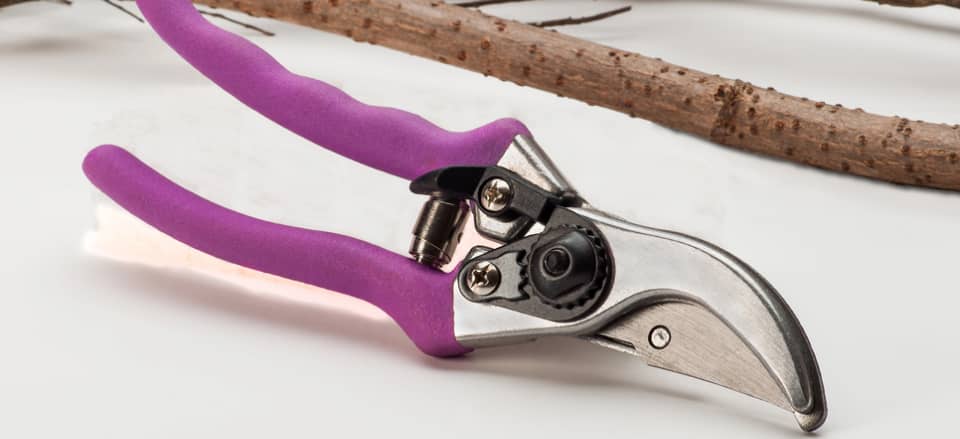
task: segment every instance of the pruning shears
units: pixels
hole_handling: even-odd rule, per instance
[[[575,337],[638,357],[650,365],[709,381],[768,402],[794,413],[801,428],[810,432],[822,425],[827,414],[824,391],[817,361],[800,322],[776,290],[752,268],[721,248],[684,234],[635,224],[590,205],[570,184],[520,121],[505,118],[466,132],[449,132],[409,112],[362,104],[329,84],[291,73],[255,45],[207,22],[188,0],[138,0],[141,11],[158,34],[189,63],[241,102],[308,140],[368,166],[412,181],[409,189],[427,198],[415,226],[409,258],[347,236],[267,222],[221,207],[175,184],[118,146],[104,145],[91,150],[82,166],[89,179],[120,206],[166,234],[198,250],[239,265],[360,298],[383,309],[425,354],[442,357],[462,355],[476,349],[557,336]],[[497,245],[473,247],[462,261],[452,260],[457,243],[467,226]],[[444,264],[456,265],[450,274],[437,269]]]

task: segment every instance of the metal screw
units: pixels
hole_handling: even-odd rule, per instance
[[[483,208],[492,212],[499,212],[506,208],[513,194],[510,184],[505,180],[498,178],[494,178],[485,183],[481,191],[480,201]]]
[[[655,326],[651,331],[648,338],[650,345],[656,349],[663,349],[668,346],[671,340],[671,334],[667,327],[661,326]]]
[[[480,296],[486,296],[494,292],[499,285],[501,278],[499,269],[492,263],[485,261],[481,261],[474,265],[466,277],[467,288],[473,293]]]

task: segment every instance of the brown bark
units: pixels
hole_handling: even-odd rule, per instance
[[[877,115],[789,95],[738,80],[724,78],[558,33],[436,1],[420,0],[196,0],[200,3],[297,23],[450,64],[639,117],[731,147],[823,168],[897,183],[960,190],[960,125],[938,124]]]

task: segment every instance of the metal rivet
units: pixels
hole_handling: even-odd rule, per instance
[[[513,194],[512,189],[508,182],[499,178],[493,178],[485,184],[481,191],[480,201],[483,208],[491,212],[497,212],[501,211],[507,207]]]
[[[558,277],[566,273],[570,269],[571,261],[570,255],[563,247],[556,247],[547,251],[543,258],[543,263],[542,263],[544,271],[551,276]]]
[[[474,265],[466,277],[467,288],[474,294],[481,296],[486,296],[494,292],[499,285],[501,278],[500,271],[493,263],[482,261]]]
[[[655,326],[651,331],[648,338],[650,345],[656,349],[663,349],[668,346],[671,340],[671,334],[667,327],[661,326]]]

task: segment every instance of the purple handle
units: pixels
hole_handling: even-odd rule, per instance
[[[206,76],[240,101],[274,121],[309,140],[354,160],[409,180],[439,168],[457,165],[490,165],[495,164],[517,134],[530,134],[522,123],[514,119],[501,119],[473,130],[464,132],[449,132],[418,116],[401,110],[364,105],[338,89],[323,82],[291,73],[263,50],[244,39],[214,26],[198,13],[190,0],[137,0],[140,10],[158,34],[187,61]]]
[[[391,316],[421,351],[434,356],[456,356],[470,351],[457,342],[453,330],[452,286],[454,275],[433,270],[392,252],[346,236],[276,224],[253,218],[219,206],[184,189],[158,173],[119,146],[103,145],[89,152],[83,163],[84,172],[97,187],[128,211],[166,234],[203,252],[239,265],[347,294],[374,304]]]

